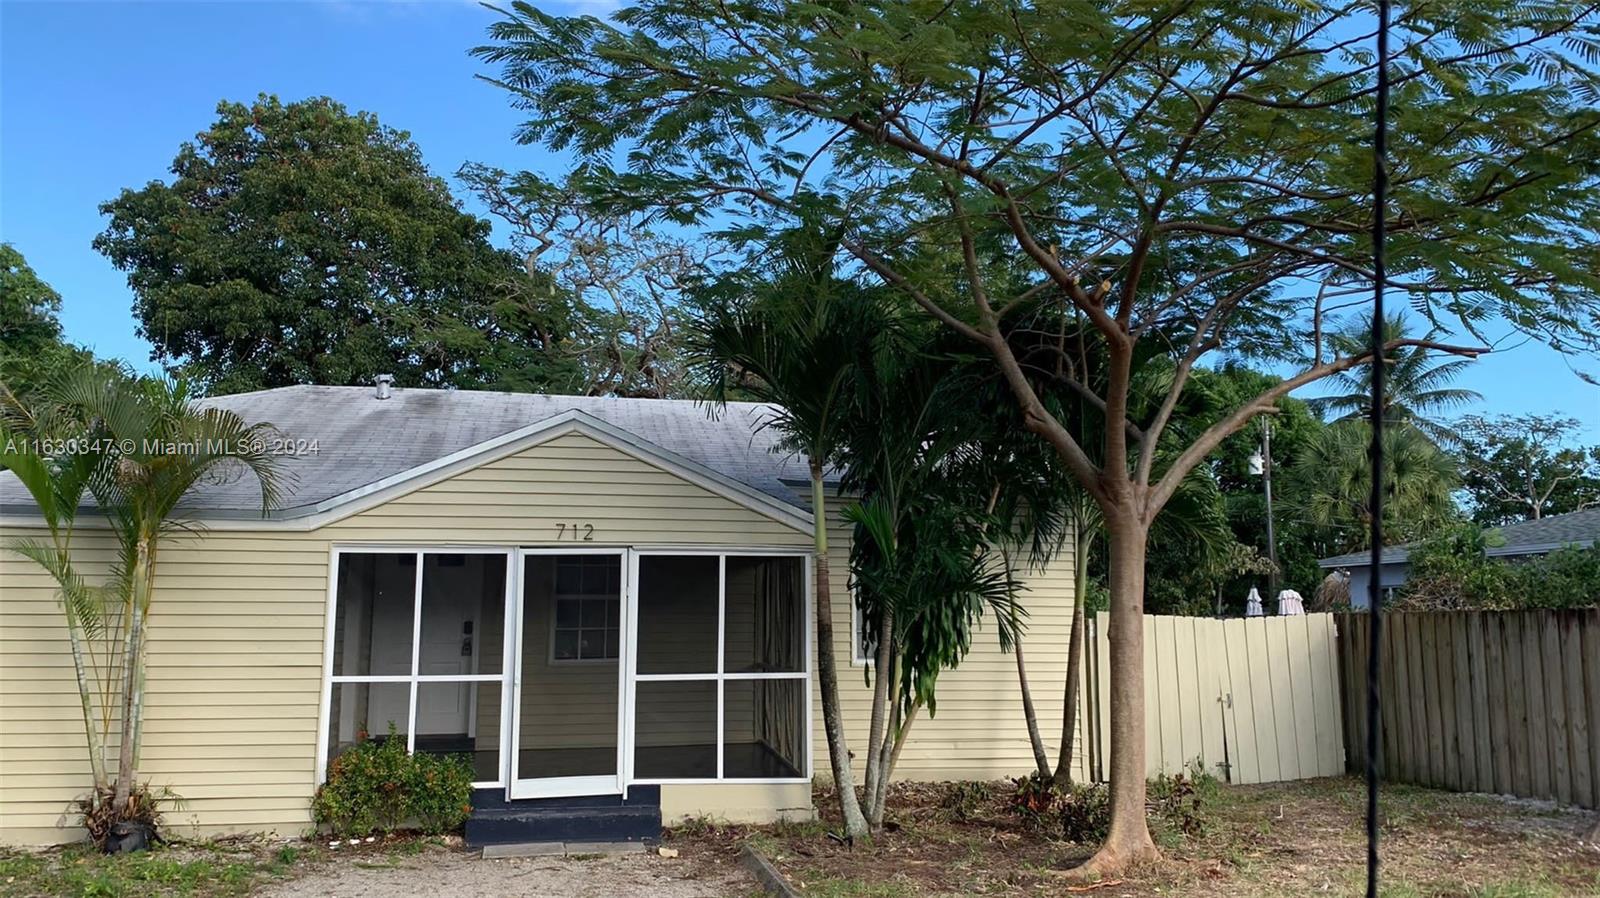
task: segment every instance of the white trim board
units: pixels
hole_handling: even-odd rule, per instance
[[[648,441],[585,412],[572,409],[313,504],[282,509],[263,517],[229,515],[190,518],[185,521],[220,531],[311,531],[337,522],[453,476],[570,434],[585,436],[794,529],[809,534],[812,529],[812,514]],[[35,513],[21,515],[0,513],[0,525],[23,527],[44,526],[43,518]],[[76,525],[81,529],[101,529],[108,526],[92,509]]]

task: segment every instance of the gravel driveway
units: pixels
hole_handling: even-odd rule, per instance
[[[733,864],[713,866],[644,853],[601,857],[541,857],[483,860],[474,853],[438,848],[414,856],[335,859],[253,894],[258,898],[304,898],[311,895],[334,898],[575,898],[746,898],[759,893],[753,878]]]

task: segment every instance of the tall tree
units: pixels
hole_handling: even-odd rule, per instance
[[[1600,504],[1600,446],[1582,446],[1576,442],[1582,424],[1575,418],[1531,414],[1527,415],[1467,416],[1454,424],[1459,437],[1458,453],[1475,523],[1491,526],[1578,510]]]
[[[1473,362],[1459,358],[1437,362],[1438,354],[1421,345],[1399,347],[1386,355],[1384,419],[1388,423],[1419,428],[1437,443],[1450,444],[1454,438],[1451,428],[1438,416],[1484,398],[1475,391],[1448,386]],[[1340,421],[1365,419],[1371,414],[1371,366],[1336,374],[1328,381],[1333,387],[1347,391],[1310,400],[1314,409],[1337,416]],[[1345,328],[1330,333],[1328,342],[1336,355],[1348,355],[1360,351],[1370,338],[1373,322],[1368,318],[1352,320]],[[1393,341],[1406,338],[1410,329],[1402,313],[1387,317],[1383,329],[1386,340]]]
[[[489,244],[490,224],[462,211],[443,180],[429,173],[411,137],[325,97],[289,103],[264,95],[251,104],[221,102],[215,123],[181,147],[170,168],[175,179],[124,192],[100,208],[111,220],[94,245],[126,273],[134,293],[139,333],[153,343],[155,360],[176,364],[213,391],[232,392],[299,383],[352,384],[369,382],[375,373],[393,373],[401,386],[562,386],[564,373],[550,349],[566,330],[565,299],[539,291],[514,255]],[[506,307],[512,296],[538,298]]]
[[[1146,827],[1142,613],[1147,532],[1183,480],[1228,437],[1289,392],[1370,362],[1368,353],[1327,354],[1320,304],[1299,295],[1308,283],[1355,289],[1371,282],[1373,27],[1365,2],[1126,0],[1096,3],[900,0],[823,5],[646,0],[608,21],[554,17],[520,1],[493,27],[479,57],[504,67],[498,81],[527,115],[522,137],[579,154],[594,196],[758,237],[804,216],[837,220],[848,274],[876,278],[993,357],[1032,431],[1050,443],[1101,510],[1109,543],[1111,823],[1107,841],[1077,875],[1098,876],[1158,854]],[[1426,313],[1473,328],[1494,317],[1567,351],[1600,347],[1600,168],[1600,74],[1600,13],[1581,3],[1483,0],[1470,6],[1416,3],[1403,9],[1390,66],[1396,83],[1388,278]],[[1081,390],[1105,418],[1101,450],[1092,456],[1040,399],[999,324],[1016,310],[1048,304],[1078,309],[1108,358],[1105,387]],[[1275,358],[1294,371],[1167,454],[1163,439],[1196,364],[1216,350]],[[1165,395],[1146,418],[1129,414],[1135,361],[1153,351],[1170,359]],[[1379,351],[1415,346],[1473,351],[1404,337]]]
[[[489,211],[510,227],[512,244],[521,254],[533,290],[507,300],[520,306],[555,303],[567,296],[573,305],[567,333],[556,346],[575,371],[570,390],[577,394],[664,398],[688,395],[689,386],[678,342],[686,291],[708,274],[708,261],[717,254],[716,241],[678,239],[646,224],[640,215],[612,212],[589,203],[573,180],[559,184],[527,172],[515,174],[471,163],[457,173]]]
[[[885,328],[873,305],[834,295],[855,292],[854,285],[834,277],[834,242],[814,229],[801,227],[784,235],[785,250],[775,255],[771,279],[736,279],[708,290],[705,314],[686,338],[686,352],[713,402],[737,396],[773,403],[771,426],[779,428],[792,448],[805,455],[809,472],[814,525],[815,609],[819,686],[831,769],[847,834],[853,838],[870,834],[857,792],[839,698],[833,619],[824,475],[841,453],[849,424],[862,352]]]
[[[1286,473],[1295,514],[1321,531],[1319,542],[1331,552],[1340,553],[1369,548],[1371,515],[1367,505],[1373,473],[1369,451],[1372,430],[1366,421],[1354,420],[1338,422],[1316,434]],[[1440,449],[1419,430],[1412,427],[1397,427],[1383,431],[1384,534],[1388,545],[1416,540],[1459,518],[1452,494],[1462,485],[1455,459]]]
[[[90,360],[92,356],[88,351],[65,342],[59,319],[62,299],[59,293],[39,277],[15,246],[0,243],[0,382],[17,397],[33,396],[58,372]]]

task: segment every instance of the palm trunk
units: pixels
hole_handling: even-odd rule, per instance
[[[1088,581],[1088,555],[1091,537],[1085,524],[1084,515],[1079,514],[1075,523],[1074,584],[1074,606],[1069,635],[1068,659],[1063,702],[1062,734],[1054,781],[1058,787],[1065,788],[1072,783],[1072,766],[1078,709],[1078,702],[1084,657],[1085,627],[1085,603]]]
[[[1103,844],[1091,859],[1076,871],[1080,876],[1094,877],[1126,869],[1130,865],[1160,858],[1147,827],[1144,727],[1143,601],[1147,528],[1133,507],[1107,508],[1105,524],[1110,546],[1109,563],[1110,611],[1109,615],[1110,759],[1110,831]]]
[[[873,833],[881,830],[886,810],[887,783],[890,774],[891,758],[899,728],[893,721],[897,711],[894,703],[900,689],[897,646],[894,637],[893,612],[888,611],[881,627],[877,659],[873,714],[872,742],[869,746],[868,775],[866,782],[866,816]]]
[[[1027,673],[1021,632],[1016,627],[1017,621],[1015,607],[1011,612],[1014,633],[1012,649],[1015,659],[1026,725],[1038,772],[1041,778],[1049,778],[1051,774],[1046,748],[1043,742]]]
[[[886,783],[891,780],[921,707],[920,702],[913,704],[902,721],[894,741],[893,749],[889,757],[888,768],[884,777]]]
[[[96,719],[88,669],[85,661],[84,636],[81,623],[72,612],[69,605],[67,614],[69,640],[85,729],[95,796],[98,797],[108,784],[104,749]]]
[[[832,771],[846,832],[851,838],[864,837],[870,832],[855,790],[848,746],[845,737],[841,712],[835,651],[830,578],[826,533],[827,519],[821,460],[813,458],[810,463],[814,524],[816,622],[819,683],[824,724]]]
[[[869,825],[876,831],[881,824],[882,813],[877,804],[878,788],[885,756],[883,747],[888,738],[888,721],[891,692],[891,672],[894,658],[893,645],[893,611],[885,607],[881,611],[873,675],[873,699],[869,721],[869,733],[864,783],[866,800],[864,810]]]
[[[129,598],[131,608],[128,629],[124,637],[122,677],[122,710],[118,767],[113,806],[121,811],[127,810],[137,768],[137,743],[143,706],[143,682],[142,669],[145,617],[149,594],[151,555],[149,542],[142,538],[136,550],[135,565],[130,581],[133,593]]]

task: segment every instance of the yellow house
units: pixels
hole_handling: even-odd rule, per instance
[[[745,403],[714,410],[691,402],[402,389],[298,386],[207,400],[280,429],[291,484],[281,505],[263,518],[253,480],[207,484],[185,500],[184,514],[200,528],[164,548],[150,624],[147,706],[140,775],[182,797],[167,822],[189,835],[250,831],[299,836],[310,829],[309,802],[331,759],[366,735],[403,738],[412,750],[470,755],[478,777],[469,842],[651,837],[665,823],[700,815],[751,822],[812,815],[812,779],[828,769],[814,681],[812,520],[803,460],[781,451],[766,406]],[[63,619],[50,579],[31,562],[5,551],[0,554],[0,844],[44,844],[78,838],[67,810],[90,776]],[[1015,662],[987,626],[960,667],[940,677],[938,713],[917,722],[896,774],[912,780],[998,778],[1032,769]],[[1063,555],[1048,571],[1026,574],[1028,672],[1048,742],[1058,733],[1072,595],[1072,558]],[[871,698],[845,570],[851,532],[829,502],[832,584],[847,733],[860,756]],[[0,473],[0,538],[38,536],[39,518],[14,477]],[[85,510],[75,543],[91,570],[110,564],[113,547]]]

